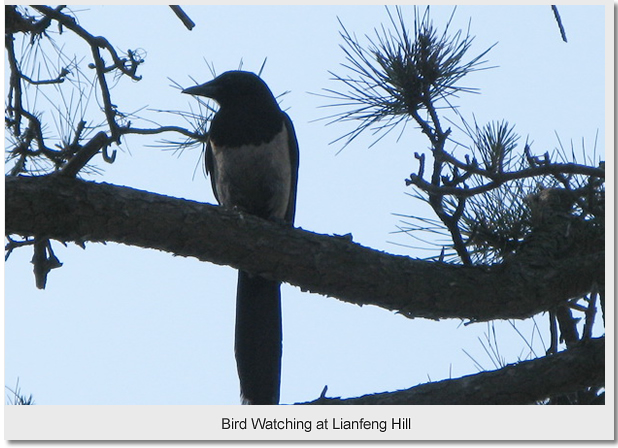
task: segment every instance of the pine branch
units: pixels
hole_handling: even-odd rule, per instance
[[[375,305],[411,317],[468,319],[472,321],[529,317],[589,292],[593,284],[604,284],[604,250],[582,241],[582,249],[563,258],[553,258],[544,263],[531,264],[529,256],[495,265],[464,266],[418,260],[373,250],[352,242],[349,238],[315,234],[299,229],[288,229],[252,216],[209,205],[106,184],[99,184],[53,175],[38,177],[9,177],[5,178],[6,202],[5,234],[40,237],[78,243],[111,241],[140,247],[156,249],[240,269],[299,286],[303,289],[360,305]]]
[[[311,402],[296,404],[331,405],[513,405],[536,404],[553,396],[577,392],[589,388],[600,388],[605,386],[605,338],[597,338],[583,342],[572,348],[554,355],[508,365],[498,370],[480,373],[459,378],[428,383],[399,391],[373,394],[347,399],[321,397]]]

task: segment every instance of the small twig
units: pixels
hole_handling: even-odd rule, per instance
[[[492,181],[474,188],[463,188],[444,186],[437,186],[431,183],[425,181],[417,176],[411,176],[406,181],[407,185],[415,185],[419,188],[429,193],[457,196],[458,197],[469,197],[495,189],[507,182],[520,179],[537,177],[545,175],[549,175],[558,176],[564,174],[571,174],[588,176],[601,178],[605,179],[605,172],[603,169],[570,163],[555,163],[545,164],[517,171],[497,173],[488,171],[468,165],[469,168],[459,162],[464,168],[462,169],[470,169],[472,173],[491,179]],[[448,160],[450,161],[455,159],[447,155]]]
[[[104,161],[111,164],[115,161],[117,153],[116,148],[112,151],[111,155],[108,153],[109,145],[104,145],[103,148],[102,156]]]
[[[69,148],[77,148],[83,132],[87,123],[83,120],[81,120],[77,125],[73,139],[73,140],[69,146],[71,147]]]
[[[57,151],[47,147],[44,140],[41,123],[39,118],[27,111],[22,110],[22,115],[29,120],[29,124],[28,129],[24,132],[27,134],[31,133],[32,135],[28,138],[34,139],[37,144],[38,150],[28,150],[29,155],[34,155],[43,154],[56,164],[61,164],[63,159],[61,151]]]
[[[586,312],[588,309],[588,307],[581,305],[573,301],[572,302],[568,302],[567,305],[570,309],[581,312]]]
[[[103,102],[103,108],[111,134],[111,140],[120,143],[120,134],[118,130],[119,126],[116,120],[117,113],[116,106],[112,104],[111,97],[105,74],[110,71],[116,69],[135,80],[140,80],[141,76],[136,75],[137,67],[144,61],[135,57],[135,53],[130,51],[128,53],[129,58],[120,58],[115,50],[108,40],[103,37],[94,36],[77,24],[75,18],[43,5],[34,5],[33,7],[46,16],[51,18],[72,31],[80,37],[90,45],[93,59],[92,67],[96,70],[97,78]],[[100,49],[106,50],[111,55],[113,62],[112,66],[106,68]],[[104,151],[104,160],[112,163],[115,157],[115,152],[110,156]]]
[[[8,175],[11,176],[16,176],[20,173],[25,171],[26,169],[27,152],[22,152],[19,156],[18,160],[17,161],[13,167],[9,172]],[[19,153],[19,150],[14,152]]]
[[[424,153],[418,154],[420,153],[415,152],[414,156],[418,161],[419,159],[419,168],[417,176],[422,179],[423,178],[425,163],[425,155]]]
[[[557,307],[556,312],[556,318],[560,331],[561,337],[564,341],[567,347],[570,348],[579,341],[579,337],[576,326],[577,322],[573,317],[569,308],[568,305],[564,304]]]
[[[91,46],[92,53],[95,65],[95,69],[97,73],[97,78],[100,86],[104,107],[104,112],[106,116],[108,124],[110,128],[111,136],[114,141],[119,142],[120,136],[118,132],[118,125],[115,120],[116,116],[116,108],[111,101],[111,97],[105,76],[105,67],[98,46]]]
[[[550,340],[550,347],[546,350],[546,355],[554,354],[558,352],[558,330],[556,318],[556,314],[554,310],[550,310],[549,313]]]
[[[567,40],[566,33],[564,28],[556,5],[551,5],[552,10],[554,14],[555,19],[558,25],[562,39],[566,44]]]
[[[61,171],[62,175],[69,177],[75,177],[80,170],[103,148],[107,147],[110,139],[105,132],[100,131],[69,160],[64,166]]]
[[[28,16],[26,17],[18,11],[16,5],[5,5],[5,34],[26,33],[31,33],[32,38],[44,32],[51,25],[51,17],[45,16],[37,22],[34,21],[34,17]],[[65,5],[60,5],[55,10],[59,12],[67,6]]]
[[[32,393],[27,397],[21,393],[21,389],[19,385],[19,377],[16,383],[15,389],[11,389],[11,388],[5,385],[5,387],[13,396],[7,396],[7,404],[12,405],[33,405],[35,404]]]
[[[195,140],[202,141],[206,141],[208,134],[202,134],[190,131],[184,128],[177,126],[161,126],[157,128],[138,128],[126,126],[118,128],[121,135],[128,134],[153,135],[168,132],[176,132],[191,138]]]
[[[195,26],[195,24],[182,9],[180,6],[176,5],[169,5],[172,10],[176,15],[182,22],[188,30],[192,30]]]
[[[77,24],[76,20],[72,17],[62,13],[58,10],[41,5],[33,5],[32,7],[51,19],[55,20],[72,31],[87,42],[91,47],[104,48],[110,55],[114,63],[114,67],[121,71],[125,75],[130,76],[133,80],[137,81],[141,80],[141,76],[136,75],[136,68],[142,61],[132,58],[130,60],[131,64],[127,67],[126,65],[127,59],[119,57],[116,51],[109,41],[103,37],[98,36],[94,36]]]
[[[5,261],[7,261],[13,250],[17,248],[31,245],[35,244],[33,239],[26,239],[22,241],[18,241],[14,240],[9,236],[7,236],[8,243],[5,246]]]
[[[33,80],[27,76],[20,72],[20,77],[25,80],[29,83],[33,85],[37,85],[58,84],[63,83],[67,74],[69,74],[67,69],[63,68],[57,78],[53,79],[45,80]]]
[[[582,339],[590,339],[592,336],[592,329],[594,324],[596,313],[597,302],[598,294],[598,285],[594,284],[589,297],[588,302],[588,306],[585,312],[585,322],[582,337]]]
[[[6,35],[5,40],[5,46],[7,50],[10,71],[9,86],[7,111],[13,113],[13,121],[12,125],[13,129],[13,135],[18,136],[21,134],[21,120],[23,112],[22,100],[21,75],[14,47],[14,39],[12,35]]]
[[[328,385],[325,385],[319,397],[319,399],[321,399],[326,398],[326,394],[328,389]]]
[[[61,267],[62,263],[58,259],[53,252],[49,239],[40,237],[35,237],[34,242],[34,252],[32,261],[36,287],[40,289],[45,289],[48,274],[53,269]]]

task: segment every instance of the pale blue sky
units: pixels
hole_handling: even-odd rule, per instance
[[[18,377],[23,392],[34,395],[37,404],[237,404],[239,395],[233,347],[236,270],[154,251],[111,244],[88,244],[86,249],[53,245],[64,266],[52,272],[45,291],[35,290],[29,250],[17,250],[5,265],[5,384],[13,387]],[[394,233],[401,221],[394,213],[429,215],[424,206],[407,194],[404,179],[418,168],[413,154],[429,145],[417,129],[409,125],[399,141],[395,132],[370,149],[371,136],[360,138],[336,156],[341,146],[328,144],[350,128],[317,120],[332,111],[318,108],[329,101],[309,93],[320,93],[323,88],[339,88],[327,71],[346,74],[337,18],[360,37],[389,20],[383,6],[297,7],[185,6],[185,10],[197,26],[189,33],[166,6],[74,6],[81,24],[95,35],[105,35],[118,49],[141,48],[148,54],[138,83],[122,80],[112,92],[115,104],[125,113],[139,109],[189,110],[196,101],[172,87],[168,77],[186,87],[212,78],[205,61],[212,62],[218,72],[236,68],[242,58],[246,70],[257,70],[268,57],[262,76],[276,95],[290,90],[281,101],[295,125],[301,153],[296,226],[323,234],[352,234],[356,242],[381,250],[420,258],[432,254],[400,246],[417,243],[404,235]],[[557,145],[556,132],[564,144],[591,150],[598,131],[597,155],[605,150],[605,85],[604,10],[603,6],[559,6],[569,42],[563,43],[549,6],[526,6],[458,7],[451,29],[471,27],[473,57],[498,41],[487,57],[493,69],[473,74],[461,83],[482,89],[480,95],[463,95],[457,102],[464,117],[480,122],[507,119],[524,140],[528,135],[534,152],[551,152]],[[464,326],[458,321],[410,320],[381,309],[349,305],[286,285],[283,289],[284,350],[281,401],[285,403],[315,399],[327,384],[329,396],[350,397],[411,387],[422,382],[460,376],[478,371],[463,350],[473,354],[485,368],[494,368],[477,339],[487,331],[486,323]],[[113,166],[97,161],[105,173],[92,179],[214,204],[209,182],[198,167],[198,149],[176,155],[145,145],[155,143],[156,138],[126,137],[129,151],[120,152]],[[496,325],[501,355],[510,363],[527,354],[526,344],[508,324]],[[178,116],[145,111],[140,114],[163,124],[184,124]],[[442,6],[430,9],[435,24],[440,31],[453,8]],[[535,318],[548,345],[546,316]],[[531,322],[519,322],[517,327],[528,337],[532,332]],[[536,334],[533,343],[539,356],[545,351]],[[411,26],[414,11],[408,5],[403,10]],[[76,50],[89,57],[83,45]]]

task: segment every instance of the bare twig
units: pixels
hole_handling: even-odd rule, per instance
[[[560,332],[561,339],[565,342],[568,348],[572,347],[580,340],[576,326],[577,322],[573,317],[569,308],[567,305],[561,305],[556,308],[556,318]]]
[[[6,237],[8,241],[5,247],[5,261],[7,261],[13,250],[17,248],[32,245],[34,244],[34,239],[30,238],[26,238],[26,239],[21,241],[17,241],[13,239],[7,235]]]
[[[26,80],[28,82],[33,85],[57,84],[63,83],[67,74],[69,73],[67,69],[62,69],[59,75],[55,79],[41,80],[33,80],[29,77],[22,73],[20,74],[22,79]]]
[[[40,289],[45,289],[47,278],[47,276],[51,270],[62,266],[62,264],[55,255],[52,249],[50,239],[35,236],[34,241],[34,252],[32,260],[36,286]]]
[[[551,5],[552,10],[554,14],[555,19],[558,25],[562,39],[566,44],[567,40],[566,33],[564,28],[556,5]]]
[[[117,69],[134,80],[139,81],[141,77],[136,74],[137,67],[144,61],[135,58],[135,53],[129,54],[129,58],[121,58],[108,40],[103,37],[94,36],[78,24],[74,18],[59,11],[43,5],[35,5],[32,7],[46,16],[56,21],[76,34],[88,43],[92,47],[105,49],[111,56],[114,64],[113,68]]]
[[[69,177],[75,177],[80,170],[102,149],[106,147],[110,143],[110,139],[105,132],[100,131],[69,160],[64,166],[61,171],[62,174]]]
[[[162,126],[155,128],[138,128],[125,126],[118,129],[121,134],[129,134],[150,135],[159,134],[167,132],[173,132],[181,134],[198,141],[206,141],[208,135],[207,133],[203,134],[195,132],[189,131],[188,129],[177,126]]]
[[[583,332],[582,339],[590,339],[592,336],[592,329],[594,325],[597,307],[598,292],[598,288],[596,284],[593,287],[588,299],[588,305],[585,312],[585,323]]]
[[[180,6],[176,5],[169,5],[172,10],[176,15],[182,22],[188,30],[192,30],[195,26],[195,24],[189,17],[182,9]]]
[[[605,170],[599,168],[570,163],[551,163],[511,172],[495,173],[490,171],[484,170],[473,164],[465,164],[461,162],[449,155],[444,156],[456,166],[460,167],[471,173],[488,178],[491,182],[472,188],[464,188],[445,186],[436,186],[432,183],[425,181],[415,174],[411,174],[406,181],[406,185],[415,185],[421,189],[428,192],[437,194],[450,195],[458,197],[469,197],[484,193],[499,187],[507,182],[519,179],[530,178],[547,175],[574,174],[601,178],[605,179]]]

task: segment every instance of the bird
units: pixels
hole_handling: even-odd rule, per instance
[[[213,191],[219,205],[292,227],[294,222],[299,161],[298,144],[293,124],[289,116],[282,110],[267,84],[257,75],[251,72],[237,70],[224,72],[208,82],[185,89],[183,93],[210,98],[220,106],[210,121],[205,153],[206,171],[210,178]],[[236,297],[235,354],[240,385],[242,404],[261,405],[279,404],[282,349],[282,324],[280,282],[239,270]]]

